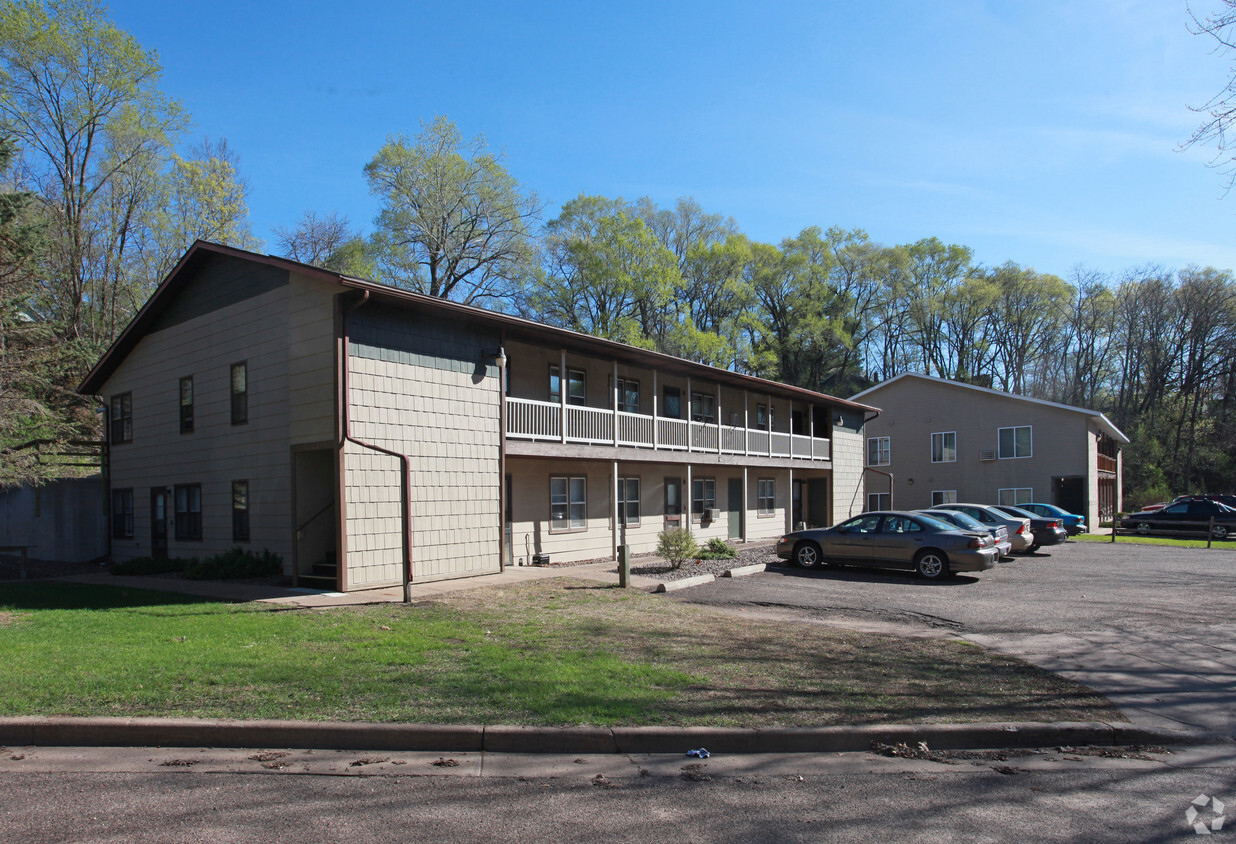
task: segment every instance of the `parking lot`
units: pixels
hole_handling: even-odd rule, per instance
[[[785,619],[788,623],[829,624],[900,635],[950,635],[1014,655],[1104,692],[1136,722],[1236,735],[1236,542],[1209,549],[1073,542],[1003,563],[988,571],[930,582],[902,573],[873,570],[772,568],[754,577],[731,579],[677,593],[677,600],[716,607],[723,611]],[[802,636],[803,648],[810,647],[810,636]]]

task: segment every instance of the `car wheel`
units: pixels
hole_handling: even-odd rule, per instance
[[[1142,521],[1136,524],[1136,529],[1139,533],[1144,535],[1150,533],[1152,527],[1149,522]]]
[[[1030,546],[1026,551],[1027,554],[1033,554],[1041,548],[1040,544],[1035,543]]]
[[[803,541],[796,546],[794,552],[794,561],[800,567],[806,569],[811,569],[819,567],[823,560],[822,550],[818,544],[812,541]]]
[[[1215,524],[1211,533],[1211,537],[1216,540],[1224,540],[1229,537],[1230,531],[1227,525]]]
[[[921,577],[931,580],[943,578],[949,574],[949,568],[947,558],[943,553],[932,550],[924,550],[916,556],[914,562],[916,571]]]

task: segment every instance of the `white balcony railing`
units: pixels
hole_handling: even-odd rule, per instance
[[[668,418],[597,408],[568,405],[528,399],[508,398],[506,402],[507,437],[513,439],[608,445],[649,449],[733,454],[824,461],[831,459],[830,440],[823,438]]]

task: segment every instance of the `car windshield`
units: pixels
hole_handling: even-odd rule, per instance
[[[958,526],[968,529],[975,530],[980,530],[986,532],[986,528],[978,521],[967,514],[955,511],[949,511],[947,518]]]
[[[933,513],[928,512],[924,513],[917,513],[916,516],[926,523],[928,527],[937,530],[954,530],[958,529],[956,525],[943,518],[939,517]]]
[[[1006,513],[1024,518],[1031,518],[1036,519],[1040,517],[1035,514],[1015,506],[1001,506],[999,509]]]

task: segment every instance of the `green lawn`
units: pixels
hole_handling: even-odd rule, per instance
[[[633,590],[559,578],[516,586],[456,592],[422,604],[319,609],[216,603],[142,590],[63,584],[2,584],[0,594],[0,715],[179,716],[448,723],[737,726],[980,720],[1123,720],[1104,698],[1070,682],[963,642],[860,634],[816,625],[741,621]]]
[[[1145,536],[1137,534],[1121,533],[1116,536],[1115,544],[1123,544],[1130,543],[1135,544],[1198,548],[1207,548],[1207,540],[1203,538],[1180,538],[1168,536]],[[1070,538],[1077,541],[1097,543],[1113,543],[1110,535],[1081,534]],[[1236,550],[1236,541],[1228,540],[1220,541],[1215,539],[1211,544],[1211,549],[1221,549]]]

